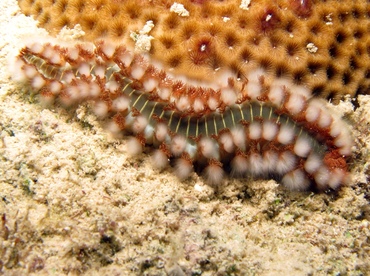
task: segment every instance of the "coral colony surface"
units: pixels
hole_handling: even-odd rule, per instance
[[[368,93],[370,78],[370,42],[367,34],[370,28],[370,5],[367,1],[301,0],[204,1],[200,0],[186,1],[56,0],[20,0],[19,4],[24,14],[34,16],[53,36],[63,29],[81,27],[85,34],[81,40],[70,42],[54,39],[45,42],[30,41],[13,63],[14,79],[26,83],[48,103],[55,101],[65,106],[71,106],[88,101],[97,115],[106,123],[108,129],[116,134],[132,133],[129,148],[132,153],[140,153],[146,144],[154,147],[153,164],[161,170],[172,163],[179,178],[185,179],[194,171],[203,173],[210,184],[219,184],[226,172],[233,176],[273,177],[289,189],[298,190],[335,188],[348,182],[347,159],[351,157],[352,138],[344,121],[332,112],[323,98],[336,102],[344,96]]]

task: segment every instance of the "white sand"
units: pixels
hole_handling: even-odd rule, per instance
[[[0,275],[22,275],[34,273],[41,275],[85,274],[92,275],[223,275],[367,275],[370,270],[369,253],[370,219],[370,189],[368,185],[370,139],[369,135],[370,115],[370,101],[368,96],[359,98],[360,107],[354,113],[349,103],[338,106],[353,127],[357,147],[351,167],[353,174],[352,185],[329,194],[293,193],[285,190],[273,181],[229,180],[216,192],[195,174],[187,182],[179,182],[169,168],[163,172],[153,170],[149,156],[145,154],[133,158],[126,154],[126,139],[116,140],[103,130],[85,105],[77,110],[65,110],[59,107],[46,109],[21,86],[17,85],[10,79],[6,64],[8,56],[19,49],[24,39],[30,36],[39,38],[47,33],[36,27],[35,21],[20,14],[15,0],[0,0],[0,129],[1,133],[0,148],[0,213],[2,220],[0,227]]]

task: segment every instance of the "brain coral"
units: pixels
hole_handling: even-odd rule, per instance
[[[370,29],[370,5],[368,1],[360,0],[263,0],[241,1],[181,0],[176,4],[183,4],[183,10],[180,5],[173,6],[174,2],[165,0],[142,1],[132,0],[19,0],[19,4],[25,15],[33,15],[44,28],[55,34],[65,26],[72,28],[78,23],[86,33],[84,39],[92,41],[98,38],[108,38],[122,42],[134,48],[134,42],[130,34],[143,28],[147,21],[152,20],[155,25],[149,34],[154,38],[149,53],[153,59],[161,62],[166,69],[199,80],[206,80],[215,77],[217,71],[226,68],[242,78],[257,68],[262,68],[267,72],[266,83],[277,77],[287,78],[299,85],[303,85],[311,90],[313,94],[336,101],[346,94],[353,96],[360,93],[368,93],[370,81],[370,42],[368,34]]]

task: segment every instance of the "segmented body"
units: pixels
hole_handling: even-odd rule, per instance
[[[237,176],[274,177],[290,189],[303,190],[313,187],[320,190],[335,188],[348,181],[346,158],[351,154],[352,140],[345,124],[328,110],[321,100],[311,98],[309,91],[284,79],[278,79],[267,85],[264,81],[264,70],[258,70],[243,80],[227,75],[215,83],[185,83],[152,65],[145,57],[126,50],[123,46],[100,41],[95,44],[74,44],[64,47],[56,45],[35,43],[23,49],[15,62],[15,69],[18,73],[17,80],[28,82],[34,90],[39,91],[42,98],[48,101],[56,99],[65,105],[70,105],[85,101],[90,101],[96,114],[109,122],[108,127],[113,133],[130,132],[134,136],[129,142],[129,147],[134,154],[140,152],[145,144],[153,145],[156,149],[153,155],[154,165],[161,169],[167,166],[170,159],[175,159],[175,171],[182,180],[189,177],[194,168],[198,171],[203,170],[210,184],[219,184],[222,180],[225,171]]]

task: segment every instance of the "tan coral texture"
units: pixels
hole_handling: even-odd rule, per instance
[[[130,37],[130,32],[136,32],[142,28],[148,20],[152,20],[155,26],[149,34],[154,37],[150,53],[153,58],[161,61],[168,68],[192,78],[206,79],[212,71],[228,68],[242,78],[253,69],[261,67],[269,72],[272,77],[285,77],[297,83],[307,86],[314,94],[336,101],[346,94],[354,95],[368,93],[370,81],[370,62],[369,55],[370,47],[368,34],[370,26],[370,4],[363,0],[346,1],[328,0],[323,1],[317,0],[306,1],[290,0],[253,0],[247,9],[242,9],[239,1],[179,1],[189,13],[189,16],[184,16],[169,9],[174,2],[164,1],[54,0],[19,0],[20,7],[26,15],[33,15],[40,25],[55,34],[65,26],[72,28],[78,23],[86,33],[85,39],[90,40],[104,37],[124,41],[129,45],[134,43]]]

